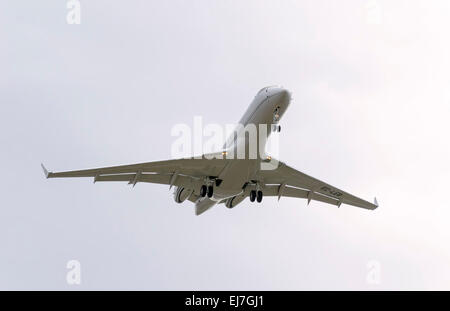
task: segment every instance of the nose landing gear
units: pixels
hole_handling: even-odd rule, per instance
[[[276,132],[280,132],[281,130],[281,126],[277,124],[280,119],[280,106],[276,107],[273,113],[273,131]]]

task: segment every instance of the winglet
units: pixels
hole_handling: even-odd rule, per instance
[[[49,173],[43,164],[41,162],[41,166],[44,172],[46,178],[49,178]]]
[[[375,196],[374,201],[374,206],[375,204],[377,208],[379,205],[377,200]]]

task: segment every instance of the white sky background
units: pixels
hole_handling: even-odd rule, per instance
[[[448,37],[450,6],[449,1],[374,1],[293,1],[82,1],[82,25],[67,25],[65,1],[4,1],[0,3],[0,134],[2,167],[0,234],[0,289],[124,289],[183,290],[418,289],[450,289],[450,208],[447,196],[449,187],[450,47]],[[196,218],[192,203],[176,204],[166,185],[138,184],[134,189],[122,183],[92,183],[92,179],[45,180],[39,164],[43,161],[51,170],[66,170],[170,159],[171,129],[176,123],[192,124],[194,115],[201,115],[205,123],[236,123],[260,88],[279,83],[291,91],[294,99],[282,122],[280,158],[291,166],[371,201],[376,194],[381,207],[373,212],[347,206],[337,208],[314,201],[307,208],[305,200],[266,198],[261,206],[246,201],[231,211],[221,205]],[[66,263],[73,258],[81,262],[81,286],[66,284]],[[367,284],[368,261],[375,260],[381,264],[381,284]]]

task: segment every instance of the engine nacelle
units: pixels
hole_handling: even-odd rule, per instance
[[[241,194],[230,198],[226,200],[225,205],[228,208],[233,208],[243,201],[246,197],[246,195],[245,194]]]
[[[174,194],[174,198],[175,202],[179,203],[183,203],[190,195],[192,191],[188,189],[186,189],[182,187],[175,187]]]

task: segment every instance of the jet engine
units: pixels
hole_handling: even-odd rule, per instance
[[[226,200],[225,205],[228,208],[233,208],[243,201],[246,197],[246,195],[245,194],[241,194],[230,198]]]
[[[181,187],[175,187],[174,194],[174,198],[175,202],[179,203],[183,203],[190,195],[192,192],[191,190]]]

